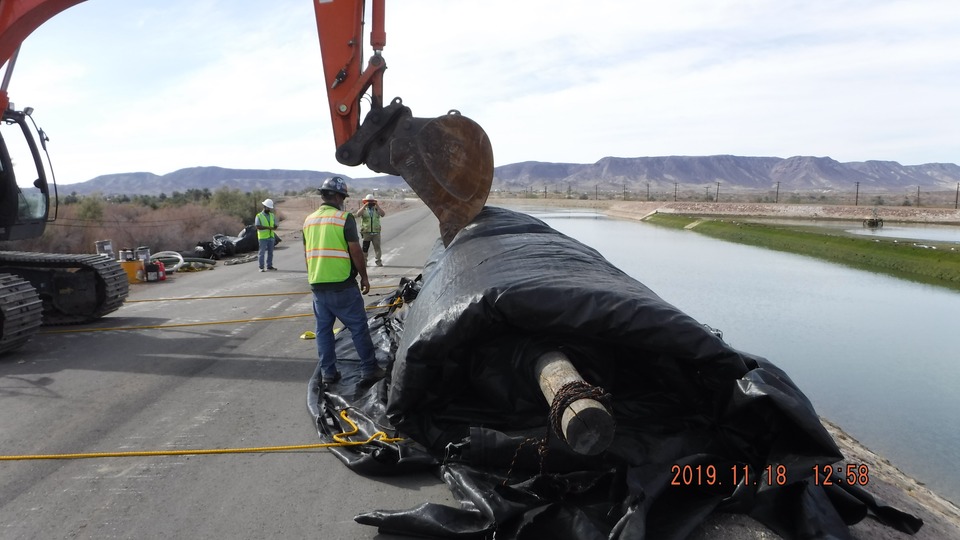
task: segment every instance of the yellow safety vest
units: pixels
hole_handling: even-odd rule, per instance
[[[273,213],[267,214],[265,212],[261,212],[257,215],[258,219],[258,222],[261,226],[274,227],[275,222]],[[258,239],[265,239],[273,237],[275,231],[266,229],[257,229],[257,235]]]
[[[329,205],[324,205],[305,219],[303,230],[309,283],[334,283],[346,281],[351,276],[352,264],[348,249],[348,245],[344,235],[344,228],[349,212],[339,210]]]
[[[375,209],[364,208],[359,212],[361,220],[361,226],[360,230],[361,234],[370,233],[381,233],[381,228],[379,212]]]

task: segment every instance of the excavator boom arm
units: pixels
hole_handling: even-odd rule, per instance
[[[80,3],[85,0],[0,0],[0,65],[4,65],[14,58],[22,42],[36,29],[52,17],[69,8]],[[0,111],[6,110],[9,103],[6,85],[9,81],[8,75],[4,79],[4,84],[0,91]]]
[[[360,124],[360,99],[369,89],[371,93],[371,109],[380,109],[383,99],[383,75],[386,65],[380,53],[385,46],[386,38],[384,27],[385,0],[374,0],[372,5],[373,17],[373,27],[370,40],[374,53],[365,69],[363,67],[363,30],[365,5],[363,0],[315,0],[314,6],[332,125],[337,147],[342,146],[355,134]]]

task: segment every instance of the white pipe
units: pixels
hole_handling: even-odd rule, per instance
[[[180,261],[172,268],[164,270],[171,273],[175,272],[184,265],[185,262],[183,257],[180,253],[173,251],[163,251],[151,255],[151,260],[162,258],[176,258]]]

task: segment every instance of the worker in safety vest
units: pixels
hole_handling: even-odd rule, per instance
[[[274,207],[274,201],[268,198],[261,202],[263,206],[263,211],[257,214],[255,221],[259,247],[258,258],[259,272],[265,272],[265,262],[267,270],[277,270],[273,265],[273,255],[276,239],[275,230],[277,229],[276,220],[276,216],[273,211]]]
[[[381,225],[380,218],[385,216],[385,212],[379,205],[373,194],[367,194],[362,201],[360,209],[354,213],[360,221],[360,231],[362,239],[362,249],[365,261],[368,257],[369,248],[372,242],[375,253],[375,264],[382,267],[381,240]]]
[[[360,361],[360,378],[362,383],[371,383],[386,376],[385,370],[378,366],[368,325],[362,294],[370,292],[364,257],[360,245],[355,216],[348,211],[343,210],[348,193],[346,184],[342,178],[336,176],[325,181],[319,189],[323,203],[319,209],[306,218],[303,229],[303,237],[308,277],[314,297],[313,307],[316,320],[316,337],[321,375],[324,384],[333,384],[340,380],[341,374],[338,369],[333,329],[336,318],[349,330]],[[356,281],[358,274],[361,280],[359,290]]]

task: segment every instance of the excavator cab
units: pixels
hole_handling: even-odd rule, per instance
[[[50,186],[48,182],[50,166],[46,150],[47,135],[32,120],[32,108],[28,107],[21,111],[14,110],[12,104],[3,113],[0,129],[0,240],[16,240],[39,237],[43,234],[50,212]]]

